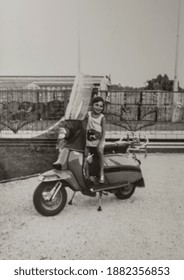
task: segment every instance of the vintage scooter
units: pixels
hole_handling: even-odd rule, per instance
[[[59,159],[54,165],[54,169],[44,173],[39,178],[41,182],[34,191],[33,202],[36,209],[39,213],[45,216],[54,216],[61,212],[65,207],[67,200],[67,196],[66,187],[70,188],[74,192],[69,204],[71,205],[76,192],[80,192],[84,195],[95,197],[98,192],[99,196],[99,202],[98,211],[102,211],[101,202],[102,195],[110,193],[115,195],[120,200],[130,198],[133,194],[136,187],[144,187],[144,181],[140,166],[140,161],[137,159],[135,151],[146,151],[147,140],[142,144],[136,139],[128,139],[125,141],[107,142],[104,151],[104,166],[105,180],[104,184],[98,184],[99,169],[97,156],[95,153],[91,155],[86,154],[87,121],[86,116],[89,109],[94,86],[92,77],[78,73],[74,82],[69,102],[66,109],[64,119],[54,125],[59,126],[62,133],[59,134],[60,138],[60,152]]]
[[[85,119],[81,120],[75,119],[69,119],[64,121],[61,127],[63,132],[61,137],[63,142],[60,154],[60,162],[55,164],[53,169],[42,174],[39,178],[41,182],[34,191],[33,202],[36,209],[39,213],[45,216],[54,216],[61,212],[65,207],[67,200],[67,195],[66,188],[70,188],[74,192],[72,197],[68,204],[72,205],[72,201],[76,192],[80,192],[84,195],[95,197],[98,192],[99,196],[99,200],[98,211],[102,211],[101,202],[102,195],[110,193],[115,195],[118,199],[122,200],[130,198],[133,194],[136,188],[145,186],[139,159],[137,159],[136,152],[141,150],[146,152],[147,140],[143,140],[143,145],[138,141],[132,138],[131,140],[123,141],[107,142],[104,149],[104,168],[105,180],[104,184],[98,184],[98,173],[99,169],[98,164],[98,160],[95,154],[91,155],[86,155],[85,151],[86,137],[86,127],[87,125]],[[87,162],[89,174],[86,177],[86,162]]]

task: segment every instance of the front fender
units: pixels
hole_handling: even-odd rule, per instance
[[[75,191],[80,191],[81,189],[81,188],[76,179],[73,173],[69,170],[58,170],[54,169],[49,171],[48,171],[40,175],[38,179],[43,182],[56,181],[58,181],[63,180],[67,182],[70,188],[71,188]]]

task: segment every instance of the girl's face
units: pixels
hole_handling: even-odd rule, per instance
[[[99,102],[95,102],[93,105],[93,111],[95,114],[99,114],[103,111],[104,107],[104,105],[102,101],[97,101]]]

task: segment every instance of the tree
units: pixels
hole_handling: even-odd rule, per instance
[[[158,75],[157,76],[157,77],[147,81],[147,87],[146,85],[145,89],[151,90],[155,90],[172,91],[173,89],[173,80],[169,80],[168,76],[165,73],[163,76],[160,74]]]

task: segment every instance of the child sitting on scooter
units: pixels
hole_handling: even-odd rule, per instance
[[[99,159],[100,170],[99,179],[99,183],[103,184],[104,182],[104,153],[105,137],[106,121],[105,117],[102,113],[104,109],[104,101],[102,97],[98,96],[92,99],[92,111],[89,111],[88,114],[87,134],[87,138],[86,147],[88,148],[89,152],[93,153],[93,151],[94,147],[97,152]]]

